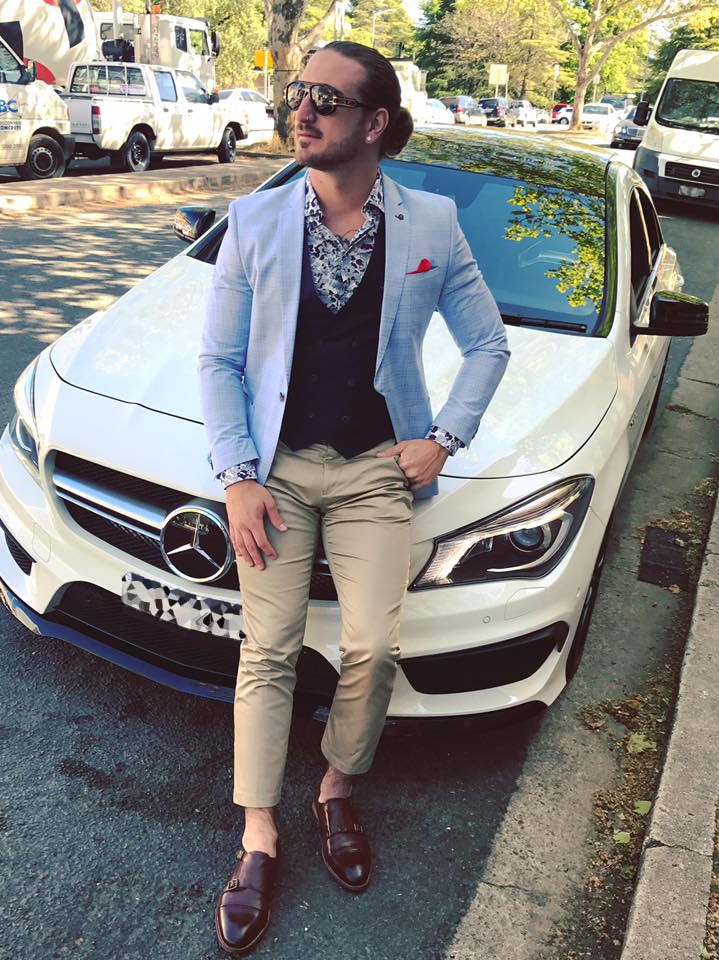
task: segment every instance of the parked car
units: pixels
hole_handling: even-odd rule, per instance
[[[511,102],[506,112],[506,120],[508,124],[523,126],[531,126],[536,128],[538,121],[537,109],[527,100],[516,100]]]
[[[640,144],[644,134],[646,127],[638,126],[633,122],[635,110],[635,108],[632,108],[626,118],[622,119],[615,127],[612,136],[611,147],[627,147],[636,149]]]
[[[242,125],[248,139],[257,139],[270,138],[275,128],[274,104],[256,90],[241,87],[222,90],[219,93],[220,102],[227,101],[236,105],[239,115],[243,118]]]
[[[552,110],[552,123],[556,123],[563,126],[567,126],[571,123],[573,115],[573,108],[571,105],[563,104],[556,104]]]
[[[643,435],[654,415],[672,335],[695,335],[707,330],[707,305],[684,295],[678,257],[666,243],[650,195],[636,172],[604,152],[491,131],[426,130],[415,133],[399,159],[382,160],[382,170],[402,184],[454,197],[462,228],[506,322],[513,356],[471,447],[446,461],[438,497],[416,503],[409,586],[401,627],[402,655],[389,711],[390,717],[461,717],[511,708],[528,709],[552,703],[579,666],[600,578],[611,517]],[[0,437],[0,595],[13,616],[34,633],[66,641],[145,676],[197,695],[232,701],[242,634],[241,587],[228,534],[223,491],[209,463],[199,397],[197,358],[211,273],[228,221],[224,218],[108,308],[102,308],[49,345],[28,365],[15,386],[13,419]],[[340,666],[340,614],[331,573],[319,549],[312,578],[305,646],[298,665],[299,688],[321,703],[331,698]],[[441,317],[434,315],[424,343],[425,382],[436,412],[463,360]],[[293,310],[284,258],[269,259],[261,279],[288,300],[268,321],[267,337]],[[213,218],[213,212],[192,206],[181,213],[183,235],[196,236]],[[258,189],[278,189],[304,173],[293,161]],[[388,217],[388,252],[401,258],[408,249],[394,231]],[[251,410],[254,382],[244,382]],[[442,277],[429,276],[439,294]]]
[[[541,108],[537,108],[537,124],[551,124],[551,111]]]
[[[633,108],[634,95],[613,95],[607,94],[600,98],[600,103],[607,103],[613,106],[619,118],[625,118]]]
[[[460,95],[458,96],[449,96],[441,98],[441,102],[453,113],[455,122],[460,124],[471,125],[479,125],[486,126],[487,123],[484,111],[479,104],[472,96]]]
[[[455,122],[455,115],[440,99],[429,98],[424,108],[422,122],[425,124],[448,124],[453,125]]]
[[[506,123],[506,116],[509,105],[506,97],[490,97],[480,99],[479,104],[486,118],[487,124],[504,126]]]
[[[581,128],[587,130],[597,130],[606,134],[611,134],[617,123],[618,117],[616,112],[610,104],[606,103],[588,103],[583,106],[581,113]]]

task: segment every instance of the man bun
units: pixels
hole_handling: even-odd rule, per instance
[[[414,125],[410,112],[405,107],[400,107],[393,120],[390,113],[390,122],[381,139],[382,155],[388,157],[393,157],[400,153],[407,143],[413,131]]]

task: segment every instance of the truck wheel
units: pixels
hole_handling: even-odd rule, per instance
[[[151,156],[151,150],[148,140],[142,132],[136,130],[132,132],[124,145],[111,160],[112,167],[135,173],[143,172],[149,167]]]
[[[46,135],[36,135],[31,138],[26,162],[19,169],[20,176],[25,179],[48,179],[62,176],[66,166],[63,150],[55,139]]]
[[[234,163],[236,156],[236,135],[231,127],[227,127],[224,131],[222,139],[217,151],[218,158],[220,163]]]

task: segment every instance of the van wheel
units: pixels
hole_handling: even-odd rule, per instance
[[[111,164],[114,169],[125,170],[135,173],[143,172],[149,167],[151,156],[151,148],[146,136],[141,132],[136,130],[131,133],[123,147],[111,156]]]
[[[218,158],[220,163],[234,163],[237,151],[236,146],[237,142],[235,132],[231,127],[227,127],[224,131],[222,139],[217,151]]]
[[[26,162],[19,169],[20,176],[25,179],[48,179],[62,176],[65,171],[66,164],[63,151],[58,142],[48,135],[36,135],[31,138]]]

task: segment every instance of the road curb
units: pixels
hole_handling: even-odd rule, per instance
[[[0,193],[0,214],[14,214],[96,203],[108,203],[120,200],[141,200],[147,198],[155,199],[180,193],[249,188],[256,186],[289,161],[287,157],[270,154],[254,154],[240,157],[231,165],[211,165],[207,167],[187,167],[180,170],[151,170],[141,174],[104,174],[65,178],[60,180],[8,183]]]
[[[620,960],[700,960],[705,936],[712,872],[717,799],[719,795],[719,739],[714,735],[719,709],[719,651],[716,640],[719,617],[719,499],[715,505],[702,565],[682,669],[671,734],[643,850]],[[719,294],[714,298],[710,314],[715,316],[719,310]]]

